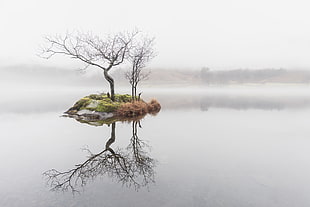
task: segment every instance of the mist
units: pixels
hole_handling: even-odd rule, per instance
[[[0,0],[0,23],[1,27],[0,44],[0,121],[1,129],[0,150],[1,164],[0,207],[35,206],[159,206],[244,206],[310,207],[310,153],[309,149],[310,85],[310,2],[303,0],[263,0],[259,1],[239,0],[144,1],[68,0]],[[97,45],[77,44],[90,39],[59,39],[60,50],[47,46],[44,37],[62,35],[78,32],[96,35],[104,40],[106,35],[136,30],[155,41],[155,46],[139,39],[131,42],[134,47],[128,47],[114,42],[126,43],[126,38],[107,38],[106,45],[95,41]],[[119,119],[119,109],[124,107],[128,113],[122,113],[133,119]],[[51,50],[45,50],[48,59],[41,58],[44,45]],[[93,59],[99,67],[88,67],[83,63],[95,65]],[[83,46],[91,50],[79,51]],[[103,58],[98,61],[98,51]],[[101,66],[103,60],[109,67]]]
[[[151,63],[150,67],[174,68],[185,69],[207,67],[222,70],[241,68],[257,69],[262,68],[285,68],[310,67],[310,61],[310,24],[308,20],[310,15],[307,9],[310,3],[301,0],[295,1],[264,0],[257,2],[241,0],[231,2],[227,0],[215,1],[161,1],[147,2],[138,0],[130,1],[101,1],[95,0],[86,5],[81,1],[45,1],[31,0],[26,2],[6,0],[0,2],[1,39],[0,65],[25,64],[46,64],[56,66],[69,66],[76,63],[65,58],[60,58],[47,62],[37,57],[45,35],[63,34],[68,31],[78,30],[101,35],[137,28],[156,38],[156,48],[158,55]]]

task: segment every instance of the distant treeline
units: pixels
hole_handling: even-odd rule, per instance
[[[254,83],[254,84],[277,83],[293,83],[306,84],[310,83],[310,70],[298,70],[276,69],[259,69],[255,70],[251,69],[219,70],[212,70],[208,68],[186,70],[150,68],[152,69],[146,71],[151,71],[150,77],[141,83],[150,86],[175,86],[212,85],[241,84]],[[0,83],[5,82],[20,83],[24,84],[29,83],[40,83],[56,85],[89,86],[106,86],[102,72],[96,69],[90,68],[83,73],[76,68],[71,68],[49,67],[37,65],[17,65],[13,66],[0,68]],[[111,74],[115,80],[116,86],[128,86],[128,82],[125,78],[126,69],[115,69]]]
[[[281,69],[264,69],[254,70],[244,69],[240,69],[225,71],[212,71],[208,68],[202,68],[200,74],[201,80],[203,84],[231,84],[254,83],[258,83],[262,84],[267,83],[310,83],[310,71],[301,71]]]

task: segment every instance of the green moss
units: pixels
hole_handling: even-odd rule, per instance
[[[122,103],[130,102],[131,100],[131,95],[126,94],[122,95],[118,94],[115,95],[115,99],[114,103],[107,95],[108,94],[92,94],[90,95],[85,97],[76,102],[73,107],[72,107],[67,111],[71,111],[75,110],[77,111],[85,109],[93,111],[102,112],[115,112]]]
[[[121,95],[117,94],[116,96],[115,94],[115,101],[118,102],[126,103],[127,102],[131,102],[132,98],[132,96],[127,94]]]
[[[106,94],[92,94],[86,97],[94,100],[101,100],[108,97],[107,96]]]
[[[74,104],[75,105],[68,110],[81,110],[79,109],[84,108],[91,103],[92,100],[86,97],[83,98],[79,100],[79,101]]]
[[[120,105],[120,103],[116,102],[109,103],[108,101],[104,100],[101,101],[100,100],[97,106],[93,108],[94,107],[87,107],[86,109],[93,111],[102,112],[113,112],[117,110],[117,109]]]

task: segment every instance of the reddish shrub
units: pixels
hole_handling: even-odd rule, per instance
[[[139,101],[134,101],[136,102],[131,102],[122,104],[117,111],[117,113],[119,116],[126,117],[133,117],[145,115],[148,111],[147,110],[147,104],[145,102]]]
[[[147,105],[148,113],[152,114],[156,114],[160,111],[161,107],[161,106],[157,100],[156,99],[152,99]]]
[[[120,106],[117,111],[117,115],[121,117],[137,117],[144,116],[148,113],[153,114],[153,115],[159,112],[161,108],[161,107],[157,100],[153,99],[148,103],[143,102],[145,101],[137,101],[125,103]]]

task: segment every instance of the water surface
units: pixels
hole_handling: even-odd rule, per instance
[[[297,93],[287,90],[273,92],[261,90],[223,90],[172,90],[144,90],[145,100],[155,96],[162,104],[162,111],[156,116],[147,116],[141,120],[136,132],[143,145],[143,155],[152,160],[150,180],[144,185],[138,186],[125,182],[110,173],[100,173],[88,180],[82,188],[79,184],[75,186],[79,193],[72,194],[70,188],[64,192],[52,191],[43,173],[52,169],[63,172],[71,169],[84,162],[93,154],[102,152],[111,137],[112,125],[94,126],[80,123],[73,119],[61,117],[63,111],[70,107],[75,100],[97,90],[89,89],[78,90],[69,88],[62,90],[55,89],[45,90],[25,90],[21,93],[5,93],[4,98],[0,100],[1,127],[0,152],[1,159],[0,206],[167,206],[277,206],[282,207],[301,206],[310,206],[310,177],[309,124],[310,110],[310,94],[305,90]],[[133,123],[125,123],[117,122],[115,126],[115,141],[109,146],[115,151],[123,153],[131,159],[133,155],[132,151]],[[137,178],[140,182],[144,174],[138,173]]]

